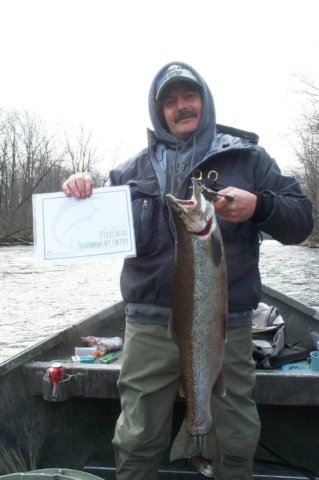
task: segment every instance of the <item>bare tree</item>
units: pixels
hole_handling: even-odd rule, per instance
[[[66,134],[66,146],[62,145],[59,152],[54,138],[46,133],[42,121],[26,112],[5,112],[0,110],[0,244],[15,241],[33,241],[32,214],[32,194],[59,191],[62,183],[69,175],[75,172],[90,170],[94,177],[96,187],[105,185],[108,178],[108,173],[102,174],[97,167],[96,154],[97,148],[92,148],[92,133],[87,134],[85,130],[81,125],[79,136],[71,142]],[[118,148],[114,155],[114,164],[118,159]]]
[[[297,142],[294,146],[295,151],[299,164],[299,168],[294,172],[302,184],[306,192],[309,196],[313,205],[314,229],[309,240],[319,244],[319,197],[318,193],[319,187],[319,88],[312,82],[302,77],[301,80],[304,88],[299,93],[303,94],[307,101],[307,108],[300,121],[298,126],[295,131]]]
[[[97,187],[109,186],[109,180],[110,182],[109,176],[110,170],[114,168],[118,164],[119,164],[121,160],[121,156],[120,152],[122,144],[118,143],[114,148],[111,153],[108,157],[108,162],[107,162],[109,170],[105,171],[105,167],[101,169],[101,165],[98,165],[99,162],[96,162],[94,168],[90,170],[94,179],[94,185]],[[104,160],[100,160],[101,164]]]
[[[62,160],[62,156],[56,153],[53,141],[44,131],[44,127],[41,121],[27,113],[9,112],[1,116],[0,143],[0,237],[0,241],[19,240],[32,240],[32,194],[38,191],[42,182],[47,176]]]
[[[314,81],[302,75],[296,76],[296,77],[302,85],[298,91],[297,90],[298,93],[304,95],[306,99],[307,98],[310,103],[315,103],[315,104],[319,102],[319,88],[314,82]]]
[[[69,161],[72,167],[73,173],[78,172],[82,172],[90,170],[93,168],[96,157],[96,153],[97,149],[91,146],[92,132],[88,133],[87,134],[83,126],[81,126],[79,134],[72,143],[66,133],[66,160]]]
[[[109,171],[102,173],[103,168],[100,167],[103,162],[103,159],[99,159],[97,155],[98,148],[92,145],[92,132],[87,133],[82,125],[81,125],[79,134],[71,141],[69,136],[65,133],[66,143],[65,164],[69,166],[71,173],[90,171],[94,179],[94,183],[95,187],[102,187],[108,185],[109,179]],[[115,148],[111,155],[111,169],[119,162],[121,145],[119,143]]]

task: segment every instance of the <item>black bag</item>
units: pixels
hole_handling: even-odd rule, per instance
[[[270,359],[270,364],[272,368],[278,368],[283,365],[301,361],[308,359],[309,354],[312,349],[306,349],[302,347],[295,345],[285,345],[285,346],[278,355]]]

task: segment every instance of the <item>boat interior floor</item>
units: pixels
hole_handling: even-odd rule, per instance
[[[311,473],[304,473],[291,468],[276,465],[264,464],[262,462],[254,463],[254,469],[253,480],[306,480],[310,479],[315,480],[319,480],[319,477]],[[189,463],[181,461],[174,466],[170,465],[164,465],[159,469],[158,476],[158,480],[198,480],[201,478],[208,478],[201,474]],[[85,471],[94,475],[96,475],[106,480],[116,480],[116,473],[114,467],[106,467],[99,463],[91,463],[83,468]]]

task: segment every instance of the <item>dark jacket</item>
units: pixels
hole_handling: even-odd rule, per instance
[[[150,90],[149,105],[154,131],[148,131],[148,147],[133,158],[110,172],[111,185],[130,185],[131,191],[137,251],[137,257],[125,259],[121,277],[121,286],[123,298],[126,303],[155,305],[166,307],[171,307],[172,281],[175,248],[174,236],[165,194],[169,191],[179,198],[188,198],[190,194],[190,179],[195,174],[202,173],[204,184],[217,190],[230,186],[237,187],[257,194],[262,204],[251,220],[236,224],[219,220],[227,258],[230,312],[241,312],[257,307],[262,292],[258,266],[260,235],[261,230],[284,244],[300,243],[309,235],[313,226],[311,204],[294,178],[281,175],[278,166],[262,148],[256,145],[254,136],[240,132],[240,137],[225,133],[225,129],[216,127],[213,100],[207,85],[192,67],[188,66],[201,82],[203,106],[201,122],[195,134],[185,142],[180,142],[165,130],[156,105],[154,88],[156,76]],[[169,157],[173,158],[173,167],[167,176]]]

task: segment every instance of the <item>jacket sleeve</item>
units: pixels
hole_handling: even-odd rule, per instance
[[[312,206],[310,201],[303,192],[300,185],[294,177],[282,175],[280,170],[277,164],[262,148],[258,148],[257,153],[259,157],[257,161],[256,176],[256,192],[260,192],[267,196],[272,197],[272,207],[266,217],[262,222],[256,224],[258,228],[284,244],[297,244],[305,240],[309,235],[313,228]]]
[[[115,186],[122,185],[126,184],[127,180],[126,177],[130,175],[126,175],[127,171],[132,169],[132,166],[130,161],[128,161],[111,170],[109,174],[109,182],[111,186]]]
[[[139,177],[139,160],[144,154],[145,156],[147,151],[148,150],[144,149],[135,156],[120,164],[109,172],[109,182],[111,186],[115,186],[129,184],[130,180]]]

